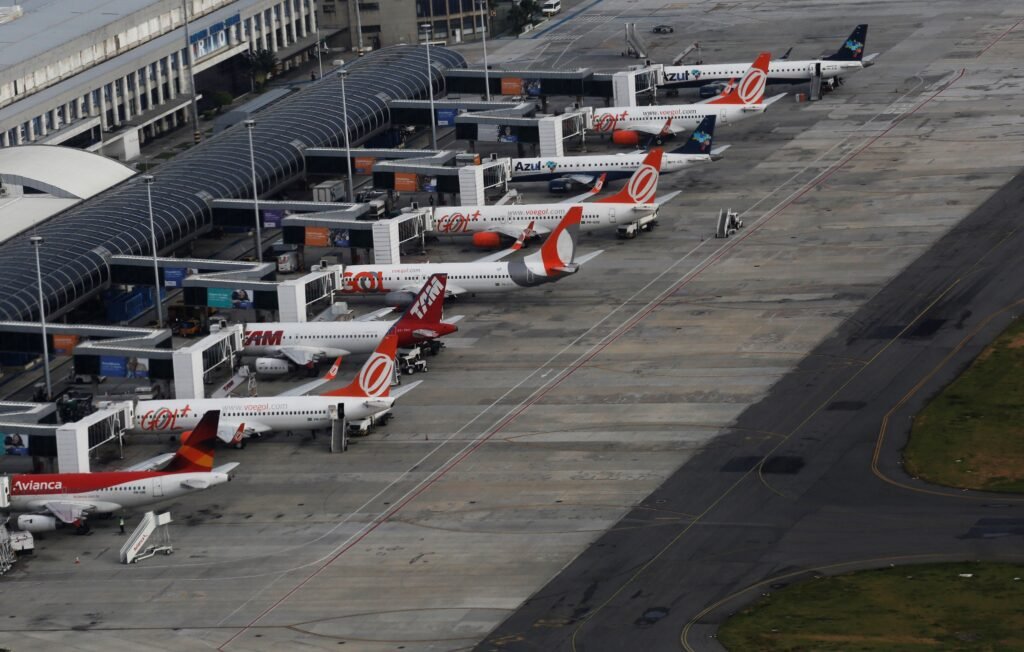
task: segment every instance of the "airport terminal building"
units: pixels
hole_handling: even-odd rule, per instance
[[[189,120],[189,105],[193,97],[187,66],[183,7],[188,4],[189,43],[199,97],[221,90],[237,95],[248,90],[249,77],[238,54],[265,49],[273,52],[282,64],[309,56],[317,44],[316,0],[77,0],[72,3],[47,0],[22,0],[21,4],[0,13],[0,84],[0,145],[5,147],[30,143],[70,145],[127,160],[137,157],[142,143]]]

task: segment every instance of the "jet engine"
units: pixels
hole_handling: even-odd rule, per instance
[[[20,530],[26,531],[32,533],[41,533],[56,530],[58,521],[55,517],[39,514],[23,514],[18,517],[17,521],[17,525]]]
[[[612,142],[618,145],[637,147],[640,143],[640,133],[632,130],[618,130],[613,132],[612,137]]]
[[[255,364],[256,374],[278,376],[289,373],[292,368],[288,362],[282,359],[261,357],[256,359]]]
[[[414,293],[406,291],[394,291],[386,293],[384,300],[386,306],[402,309],[406,308],[411,305],[415,297]]]
[[[473,245],[479,248],[488,249],[498,249],[502,247],[502,238],[500,234],[492,232],[477,232],[473,234],[472,239]]]

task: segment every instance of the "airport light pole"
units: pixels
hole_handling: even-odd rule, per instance
[[[319,73],[318,79],[323,80],[322,51],[322,44],[320,38],[319,23],[316,30],[317,44],[316,43],[318,63]]]
[[[254,150],[253,139],[253,133],[256,123],[254,119],[248,119],[244,121],[248,133],[253,191],[255,230],[257,257],[259,263],[263,262],[261,227],[261,222],[259,208],[259,200],[256,174]]]
[[[40,248],[44,241],[43,236],[30,236],[30,242],[34,248],[37,275],[38,289],[38,295],[43,351],[43,363],[46,393],[46,402],[52,401],[52,388],[49,364],[48,343],[47,339],[46,322],[43,293],[40,257]]]
[[[194,142],[198,144],[202,138],[198,120],[197,101],[197,90],[195,85],[194,72],[192,64],[192,46],[190,40],[188,10],[187,5],[192,0],[182,0],[182,6],[185,40],[185,60],[179,63],[187,66],[192,94],[191,104],[191,110],[194,132]]]
[[[432,33],[432,25],[428,23],[424,23],[420,25],[420,29],[424,32],[426,40],[426,55],[429,99],[430,103],[430,114],[432,145],[432,149],[437,151],[436,124],[437,120],[434,108],[434,97],[432,68],[430,56],[430,40]]]
[[[151,187],[155,180],[154,176],[146,174],[141,178],[146,186],[147,193],[151,238],[154,279],[154,303],[157,316],[158,328],[164,328],[164,323],[163,312],[160,292],[161,284],[159,271],[157,242],[155,232],[155,224],[152,199]]]
[[[478,8],[482,6],[484,10],[482,17],[483,56],[485,77],[485,93],[486,101],[491,101],[489,81],[489,75],[487,49],[487,39],[488,23],[487,18],[489,14],[488,4],[487,0],[481,0],[478,5]]]
[[[341,81],[342,99],[344,130],[344,141],[346,154],[347,176],[348,202],[355,202],[353,183],[352,165],[347,107],[346,84],[346,78],[349,72],[342,67],[337,73]]]

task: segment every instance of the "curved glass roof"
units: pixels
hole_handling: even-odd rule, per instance
[[[35,233],[44,237],[41,253],[44,298],[48,315],[59,314],[104,284],[110,276],[105,255],[149,255],[149,216],[145,185],[136,179],[125,182],[71,208],[37,227]],[[244,198],[253,196],[247,128],[240,123],[156,168],[152,185],[154,220],[160,250],[172,246],[210,222],[209,200],[216,198]],[[253,135],[258,190],[262,193],[303,172],[302,147],[340,147],[344,143],[340,77],[326,74],[324,79],[255,115]],[[389,125],[389,99],[426,99],[427,95],[426,52],[425,47],[400,45],[376,51],[347,65],[346,89],[350,141],[354,146]],[[34,254],[26,232],[0,245],[0,320],[38,319],[38,304]],[[432,81],[435,93],[444,91],[446,69],[466,65],[460,54],[440,47],[431,47]]]

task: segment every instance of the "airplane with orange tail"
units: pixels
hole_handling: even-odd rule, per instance
[[[81,533],[88,532],[87,517],[96,514],[109,514],[123,509],[140,507],[189,494],[228,482],[237,462],[214,467],[214,446],[220,414],[216,409],[204,413],[193,430],[183,434],[180,447],[161,470],[130,470],[109,472],[50,474],[24,474],[1,478],[8,483],[10,510],[17,512],[31,512],[18,516],[17,524],[20,529],[35,533],[55,530],[59,525],[72,525]]]
[[[272,397],[232,397],[208,399],[145,400],[137,402],[131,433],[160,433],[181,431],[194,427],[204,413],[211,410],[220,410],[219,439],[240,446],[243,438],[276,431],[330,429],[333,420],[342,416],[351,421],[382,417],[390,410],[396,399],[418,385],[419,380],[392,391],[391,385],[394,378],[397,337],[392,330],[383,338],[352,381],[347,386],[317,395],[305,395],[335,378],[340,362],[340,358],[324,377]]]
[[[474,245],[483,248],[499,248],[504,240],[519,240],[528,228],[531,234],[540,236],[548,234],[564,218],[567,202],[542,204],[514,204],[450,207],[437,207],[434,212],[434,232],[438,235],[472,235]],[[679,193],[673,193],[661,198],[656,197],[664,154],[662,148],[651,148],[637,165],[623,188],[610,196],[582,204],[582,214],[579,229],[585,231],[621,227],[657,218],[658,207]],[[572,198],[568,203],[577,204],[582,198]],[[449,285],[459,280],[449,275]],[[594,196],[594,192],[587,192],[587,196]]]
[[[593,115],[593,131],[611,134],[613,143],[636,146],[640,141],[643,134],[663,137],[677,134],[695,129],[706,116],[715,115],[719,126],[731,124],[750,116],[764,112],[770,105],[783,97],[784,93],[765,99],[765,91],[771,56],[769,52],[762,52],[737,83],[731,84],[719,95],[697,103],[688,104],[595,108]]]
[[[601,250],[579,257],[575,256],[584,206],[561,207],[563,215],[537,251],[520,259],[501,262],[500,258],[510,254],[521,245],[521,241],[511,248],[474,262],[374,265],[355,265],[345,267],[342,294],[355,295],[385,295],[385,301],[399,303],[405,295],[420,287],[425,279],[433,274],[447,274],[447,292],[452,295],[502,292],[554,282],[578,271],[581,265],[599,255]],[[523,230],[526,235],[538,227],[531,221]]]

